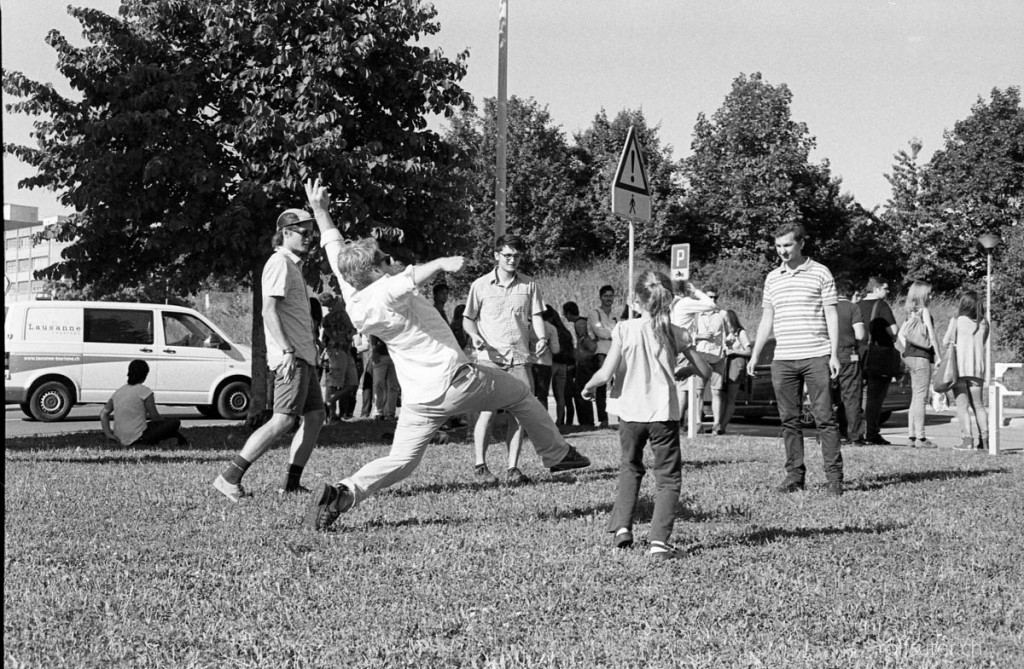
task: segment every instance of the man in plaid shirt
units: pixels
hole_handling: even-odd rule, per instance
[[[478,365],[500,368],[523,382],[533,392],[531,367],[536,358],[547,350],[549,344],[542,316],[545,307],[538,287],[531,277],[517,271],[525,255],[525,244],[517,235],[504,235],[495,241],[495,268],[472,283],[464,314],[464,329],[471,339]],[[498,480],[488,469],[486,463],[486,446],[494,412],[481,412],[474,431],[476,477],[480,482],[494,483]],[[524,434],[521,425],[510,417],[506,433],[508,456],[507,484],[521,484],[529,481],[517,466]]]

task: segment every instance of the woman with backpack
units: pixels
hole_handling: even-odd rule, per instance
[[[912,396],[908,414],[908,440],[911,447],[932,449],[937,446],[925,437],[925,406],[930,396],[931,382],[933,365],[941,362],[938,353],[938,342],[934,327],[934,321],[928,307],[930,302],[932,286],[927,282],[918,280],[913,282],[906,296],[905,307],[909,315],[897,334],[897,343],[902,346],[904,363],[908,369],[911,383]]]

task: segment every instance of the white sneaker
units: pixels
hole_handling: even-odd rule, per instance
[[[214,487],[231,501],[235,503],[239,502],[241,498],[246,496],[246,492],[241,484],[236,485],[228,482],[220,474],[213,483]]]

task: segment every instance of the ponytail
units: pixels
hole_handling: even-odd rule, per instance
[[[656,340],[670,352],[673,360],[677,354],[675,339],[672,331],[671,320],[671,308],[674,297],[671,283],[668,277],[660,272],[649,271],[642,274],[638,279],[635,286],[636,297],[651,316],[651,326],[654,332]]]

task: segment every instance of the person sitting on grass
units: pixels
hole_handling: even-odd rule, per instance
[[[325,253],[339,282],[350,318],[360,332],[378,337],[387,343],[403,393],[403,404],[389,454],[370,463],[336,485],[324,484],[315,492],[303,520],[304,528],[326,530],[344,513],[377,491],[403,480],[414,472],[433,436],[450,416],[476,411],[504,409],[517,418],[525,428],[545,466],[553,473],[589,466],[590,461],[567,444],[550,417],[525,384],[500,369],[472,365],[432,303],[418,293],[418,287],[433,280],[439,272],[459,272],[465,264],[462,256],[439,258],[421,265],[402,267],[380,251],[377,241],[371,237],[345,242],[328,214],[330,199],[319,179],[305,182],[306,193],[320,231]]]
[[[107,439],[125,446],[146,445],[156,445],[165,439],[175,438],[178,446],[190,446],[189,442],[180,432],[180,419],[162,419],[156,406],[153,390],[143,385],[149,373],[149,365],[143,360],[133,360],[128,367],[127,383],[116,391],[100,411],[101,426]],[[111,428],[111,416],[115,419]]]
[[[669,278],[660,272],[648,271],[641,275],[634,288],[641,318],[620,321],[611,332],[611,343],[603,365],[588,381],[582,391],[584,398],[594,399],[597,388],[608,383],[614,375],[614,386],[608,397],[619,419],[621,459],[616,500],[608,525],[615,547],[627,548],[633,544],[632,526],[642,478],[645,472],[643,461],[644,446],[649,440],[654,456],[654,473],[657,489],[649,536],[650,545],[649,556],[655,560],[665,560],[674,556],[674,550],[668,542],[674,525],[674,507],[681,490],[681,458],[679,436],[681,402],[676,383],[676,362],[680,353],[703,379],[709,377],[712,370],[694,349],[687,331],[671,323],[672,287]]]

